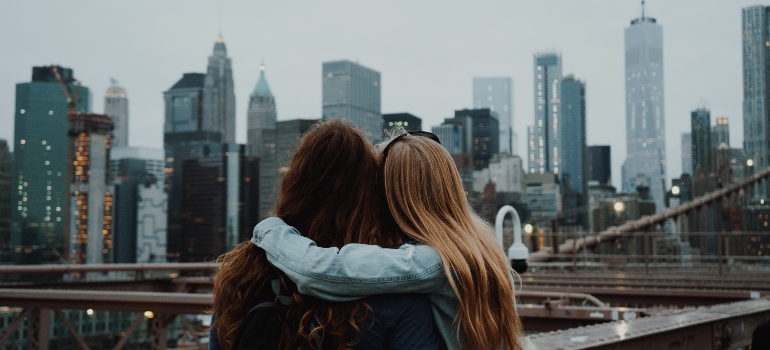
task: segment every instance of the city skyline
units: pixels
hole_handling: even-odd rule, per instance
[[[256,6],[248,3],[221,5],[161,5],[155,15],[128,4],[120,8],[128,19],[146,18],[148,24],[128,35],[111,29],[122,25],[123,18],[105,17],[117,23],[98,33],[90,33],[84,24],[99,26],[102,17],[72,23],[84,37],[80,51],[45,38],[63,20],[43,13],[38,26],[19,32],[19,20],[2,20],[0,27],[17,34],[0,39],[1,44],[17,53],[0,71],[1,123],[12,124],[13,84],[29,80],[28,71],[32,65],[59,63],[77,70],[79,79],[94,90],[92,111],[101,111],[102,92],[108,87],[110,77],[118,78],[131,96],[130,145],[158,147],[162,144],[163,91],[186,72],[203,72],[220,22],[215,13],[221,12],[222,31],[228,43],[228,55],[232,57],[236,96],[237,142],[245,142],[245,116],[248,92],[253,89],[262,57],[271,70],[271,89],[282,102],[277,105],[279,120],[321,117],[321,62],[347,58],[383,73],[383,113],[407,111],[423,118],[423,130],[439,124],[456,109],[470,108],[472,77],[507,76],[513,79],[514,128],[519,137],[518,154],[524,158],[526,127],[532,121],[531,56],[536,52],[554,48],[565,57],[563,73],[575,72],[590,85],[586,95],[588,143],[612,145],[613,182],[620,184],[620,166],[625,157],[623,136],[605,130],[623,129],[623,29],[642,12],[637,1],[622,2],[598,1],[583,5],[547,1],[542,4],[447,4],[441,6],[450,18],[476,20],[482,13],[507,20],[489,21],[494,33],[512,44],[492,54],[474,55],[489,43],[478,39],[480,29],[456,29],[437,22],[432,35],[421,31],[435,6],[411,5],[408,12],[382,5],[350,5],[350,11],[371,11],[378,19],[406,12],[400,27],[368,28],[364,19],[348,18],[341,23],[325,25],[317,34],[291,28],[303,20],[299,28],[312,27],[316,20],[305,15],[289,19],[288,9],[278,4],[261,4],[254,13],[274,13],[257,21],[246,21],[244,15]],[[701,98],[708,100],[713,115],[729,117],[732,122],[731,139],[736,146],[742,141],[741,46],[740,38],[741,8],[755,4],[748,1],[704,5],[696,23],[685,15],[695,2],[670,3],[655,1],[647,4],[647,13],[664,24],[664,59],[666,67],[667,162],[669,178],[679,176],[682,163],[671,155],[679,154],[678,134],[689,129],[689,113]],[[544,21],[538,8],[553,8],[552,18],[547,19],[554,29],[525,36],[527,26]],[[3,13],[22,18],[36,10],[34,4],[3,4]],[[175,19],[177,26],[190,31],[172,30],[161,15],[177,8],[193,20]],[[148,51],[158,53],[157,65],[136,64],[134,56]],[[587,25],[585,18],[599,7],[610,14]],[[51,14],[58,11],[76,19],[83,15],[53,4]],[[100,54],[86,48],[106,41],[123,44],[100,47]],[[251,32],[265,32],[269,27],[273,33],[254,42]],[[92,13],[114,10],[112,6],[96,4]],[[308,12],[327,11],[326,6],[306,5]],[[2,129],[0,138],[12,140],[12,132]],[[360,42],[378,43],[377,48],[361,48]],[[712,54],[714,44],[720,47],[720,55]],[[350,31],[351,24],[367,30]],[[416,49],[421,55],[403,55]],[[314,38],[336,36],[323,42]],[[43,50],[28,43],[39,42]],[[460,55],[457,42],[463,42]],[[706,23],[721,23],[710,27]]]

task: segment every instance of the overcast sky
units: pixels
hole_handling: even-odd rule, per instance
[[[268,82],[276,100],[279,120],[321,117],[321,62],[348,58],[382,73],[382,113],[406,111],[421,117],[426,131],[457,110],[472,107],[472,77],[505,76],[514,78],[514,131],[519,135],[519,155],[526,159],[526,127],[533,123],[533,53],[552,49],[562,53],[564,75],[571,73],[586,82],[588,145],[608,144],[612,146],[613,183],[620,185],[620,166],[625,158],[624,29],[642,12],[639,0],[439,1],[390,0],[386,1],[181,1],[0,1],[0,139],[13,139],[15,83],[30,81],[32,66],[58,64],[75,69],[75,77],[92,90],[92,111],[103,113],[103,98],[112,76],[129,92],[129,145],[161,148],[164,107],[162,94],[186,72],[204,72],[220,26],[233,64],[237,113],[237,141],[245,143],[248,96],[257,82],[259,63],[264,58]],[[729,116],[732,147],[742,147],[741,7],[763,4],[757,0],[647,0],[647,16],[655,17],[663,28],[668,177],[678,177],[681,172],[681,133],[690,131],[690,111],[705,102],[711,108],[712,118]]]

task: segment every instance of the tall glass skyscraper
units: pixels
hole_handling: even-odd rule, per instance
[[[698,180],[698,176],[712,174],[715,170],[715,158],[711,140],[712,134],[710,120],[710,111],[704,108],[700,108],[691,112],[692,164],[693,178]]]
[[[730,146],[729,135],[729,119],[726,117],[718,117],[716,120],[716,125],[712,127],[712,148],[718,148],[720,144],[724,143],[728,146]]]
[[[128,147],[128,102],[126,90],[122,87],[119,86],[117,81],[113,79],[111,81],[111,85],[107,90],[105,96],[104,114],[113,117],[115,120],[115,128],[113,132],[112,145],[116,148]]]
[[[89,91],[87,87],[74,85],[75,80],[71,68],[47,67],[33,67],[32,82],[16,84],[14,147],[14,163],[11,179],[13,187],[11,205],[11,244],[14,262],[18,264],[62,263],[68,255],[68,235],[71,218],[68,210],[70,202],[70,183],[68,177],[70,165],[68,154],[68,102],[51,69],[56,68],[70,91],[77,91],[78,99],[75,111],[81,112],[90,110]]]
[[[203,128],[206,126],[203,109],[204,82],[206,75],[201,73],[185,73],[168,91],[164,92],[165,108],[164,144],[166,160],[165,187],[168,194],[167,247],[167,257],[169,261],[178,261],[181,247],[183,187],[182,180],[183,162],[186,158],[195,157],[207,157],[221,153],[222,133]]]
[[[562,79],[561,86],[561,133],[560,137],[561,143],[561,168],[558,175],[561,181],[562,201],[562,206],[565,217],[567,223],[587,225],[588,221],[587,216],[577,211],[588,204],[588,153],[586,141],[585,83],[570,75]]]
[[[221,34],[220,33],[214,47],[213,55],[209,57],[207,72],[205,78],[203,92],[203,121],[205,130],[220,132],[223,138],[222,142],[231,143],[235,143],[235,102],[234,85],[231,64],[231,60],[227,55],[227,51]]]
[[[561,55],[549,52],[535,55],[534,60],[535,113],[534,142],[529,142],[529,150],[530,158],[528,166],[530,173],[559,173],[561,157],[559,153],[561,146],[560,134],[561,104],[561,80],[562,76]]]
[[[265,66],[261,64],[259,79],[250,97],[247,115],[247,126],[248,132],[247,139],[249,155],[259,157],[264,157],[267,148],[274,148],[274,145],[266,144],[263,135],[269,132],[274,132],[277,117],[275,99],[271,92],[265,77]]]
[[[685,174],[693,175],[692,152],[692,133],[681,133],[682,163],[682,173]]]
[[[483,77],[479,78],[473,78],[473,105],[474,109],[488,108],[492,111],[497,113],[500,129],[499,143],[500,153],[515,154],[515,144],[514,135],[512,127],[513,123],[513,101],[512,97],[513,85],[512,79],[507,77]]]
[[[323,62],[323,75],[322,108],[323,120],[345,119],[362,129],[370,142],[379,142],[382,136],[381,91],[381,78],[379,72],[350,61]]]
[[[642,17],[632,20],[630,27],[625,29],[625,63],[627,158],[624,165],[623,191],[632,191],[639,185],[635,179],[649,178],[650,192],[658,210],[664,209],[664,188],[666,160],[665,131],[663,51],[662,27],[657,24],[655,18],[645,17],[643,12]]]
[[[770,32],[770,7],[760,6],[745,7],[742,12],[743,82],[743,98],[744,150],[748,159],[753,159],[754,169],[764,169],[770,166],[770,85]],[[767,193],[767,186],[763,192]]]

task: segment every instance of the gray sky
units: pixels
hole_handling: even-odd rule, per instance
[[[0,1],[0,139],[13,139],[15,83],[30,81],[32,65],[60,64],[74,69],[76,78],[92,90],[92,111],[102,113],[104,94],[113,76],[127,89],[130,109],[129,145],[161,148],[164,106],[162,94],[186,72],[204,72],[220,25],[233,65],[237,110],[237,140],[245,143],[248,96],[257,82],[259,62],[264,58],[269,85],[276,98],[279,120],[321,117],[321,62],[348,58],[382,73],[382,113],[407,111],[423,118],[424,130],[438,124],[456,109],[472,107],[472,77],[477,76],[508,76],[514,79],[514,131],[519,135],[519,154],[525,159],[526,126],[533,123],[533,53],[548,49],[562,52],[564,75],[571,73],[586,82],[588,145],[611,144],[613,182],[619,186],[620,167],[625,157],[624,28],[641,13],[639,0],[448,1],[335,1],[65,1]],[[689,112],[706,100],[713,117],[729,116],[732,147],[742,147],[741,7],[760,4],[759,0],[647,0],[647,13],[663,27],[664,45],[665,103],[669,179],[681,173],[681,132],[690,132]]]

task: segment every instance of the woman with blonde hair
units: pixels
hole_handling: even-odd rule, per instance
[[[266,219],[256,226],[252,242],[265,249],[269,261],[296,283],[299,292],[332,301],[348,301],[374,294],[395,293],[425,293],[431,302],[437,328],[449,349],[521,349],[519,342],[521,325],[515,306],[512,269],[496,241],[491,227],[472,212],[467,202],[459,173],[451,157],[434,134],[421,132],[400,135],[389,142],[381,152],[379,180],[384,189],[388,207],[394,221],[403,232],[420,243],[403,245],[400,249],[386,249],[375,246],[356,244],[346,245],[340,249],[317,247],[310,239],[300,236],[298,231],[277,218]]]

